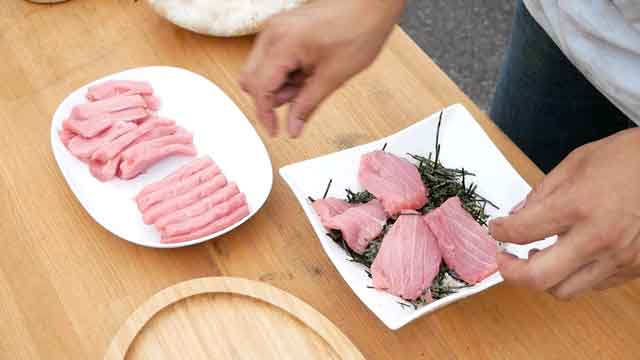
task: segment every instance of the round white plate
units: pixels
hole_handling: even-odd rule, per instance
[[[104,77],[84,86],[70,94],[59,106],[54,115],[51,128],[51,141],[54,156],[67,183],[81,204],[94,220],[116,236],[139,245],[160,248],[170,248],[194,245],[217,237],[234,229],[255,214],[263,205],[271,190],[273,179],[272,165],[264,144],[249,121],[232,100],[208,79],[187,70],[171,67],[145,67],[125,71]],[[133,197],[147,184],[159,180],[194,158],[188,157],[173,157],[163,160],[135,179],[125,181],[118,179],[103,183],[91,175],[87,165],[74,157],[61,142],[57,134],[62,122],[69,114],[73,106],[85,102],[86,87],[110,79],[144,80],[150,82],[162,103],[159,115],[173,119],[181,126],[193,133],[199,156],[209,155],[219,166],[230,182],[234,180],[246,195],[251,214],[238,223],[222,231],[196,240],[173,244],[160,244],[160,234],[151,226],[145,225]]]

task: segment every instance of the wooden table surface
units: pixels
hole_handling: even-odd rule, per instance
[[[134,309],[159,290],[181,281],[204,276],[226,275],[261,280],[293,293],[328,317],[371,359],[567,359],[637,359],[640,353],[640,287],[637,282],[608,292],[591,295],[570,303],[557,302],[546,295],[502,285],[421,319],[396,332],[389,331],[353,294],[328,260],[294,197],[278,176],[266,206],[246,224],[222,238],[196,246],[175,250],[146,249],[116,238],[91,219],[71,193],[59,171],[50,150],[49,135],[51,116],[60,101],[71,91],[92,80],[127,68],[151,65],[174,65],[202,74],[220,86],[255,123],[251,100],[241,92],[236,80],[253,38],[217,39],[196,35],[175,27],[153,14],[141,0],[82,0],[51,6],[32,5],[20,0],[8,0],[0,6],[0,239],[0,359],[99,359],[114,333]],[[321,109],[300,140],[270,139],[259,129],[273,160],[274,168],[369,141],[393,133],[447,105],[460,102],[468,107],[521,174],[533,185],[543,176],[526,158],[399,28],[374,66],[341,89]]]

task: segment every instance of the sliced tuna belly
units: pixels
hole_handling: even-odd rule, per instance
[[[119,95],[133,95],[137,94],[142,95],[153,95],[153,88],[148,82],[144,81],[118,80],[110,80],[89,87],[86,96],[88,100],[93,101],[101,100]]]
[[[379,251],[371,268],[373,284],[375,288],[383,290],[407,300],[413,300],[422,297],[431,302],[430,286],[437,275],[442,259],[437,240],[419,213],[413,214],[401,214],[384,237]]]
[[[188,133],[176,133],[176,134],[155,139],[151,141],[141,143],[131,147],[122,152],[123,160],[120,166],[121,176],[124,179],[132,179],[160,161],[171,156],[195,156],[197,152],[195,147],[192,143],[193,139],[192,135]]]
[[[95,116],[98,116],[102,114],[110,113],[133,108],[146,108],[147,104],[141,95],[120,95],[102,100],[76,105],[72,110],[71,117],[77,119],[89,119]]]
[[[120,121],[127,122],[147,118],[149,115],[148,111],[142,108],[133,108],[111,113],[99,114],[88,119],[80,119],[72,117],[69,118],[63,122],[63,127],[72,131],[86,138],[91,138],[110,128],[115,123]]]
[[[173,237],[165,237],[161,238],[161,243],[178,243],[197,239],[211,235],[223,230],[239,222],[250,214],[249,207],[245,205],[235,210],[230,214],[191,233],[185,235],[181,235]]]
[[[145,186],[135,198],[138,201],[144,196],[150,193],[158,190],[175,182],[178,182],[196,173],[205,168],[215,164],[213,160],[210,157],[206,156],[195,159],[191,161],[163,179]]]
[[[328,197],[324,199],[319,199],[313,202],[312,206],[320,218],[322,224],[327,228],[327,222],[333,217],[342,213],[353,206],[345,201],[343,200],[332,197]]]
[[[159,231],[163,231],[169,224],[179,223],[200,215],[219,204],[229,200],[239,192],[238,186],[234,183],[230,183],[212,194],[199,200],[191,205],[172,213],[166,215],[159,218],[154,224]]]
[[[59,130],[58,134],[61,142],[62,142],[65,147],[68,147],[69,142],[74,138],[77,134],[72,131],[64,128]]]
[[[427,190],[416,167],[408,161],[395,155],[382,151],[374,151],[362,156],[358,175],[358,179],[361,185],[378,199],[382,202],[385,210],[389,215],[394,216],[404,210],[415,210],[424,206],[427,202]]]
[[[197,156],[197,150],[193,144],[172,144],[164,147],[153,149],[141,157],[133,158],[125,158],[120,167],[121,175],[121,179],[132,179],[146,171],[149,168],[166,158],[173,156]]]
[[[152,206],[143,213],[143,219],[145,224],[153,224],[161,217],[172,213],[191,205],[198,201],[211,195],[226,185],[227,181],[224,175],[219,174],[212,180],[196,187],[192,189],[188,192],[171,199],[166,200]]]
[[[242,193],[238,193],[228,200],[217,205],[197,216],[188,219],[182,222],[168,225],[163,231],[163,237],[170,237],[188,234],[204,227],[209,224],[214,222],[231,214],[234,210],[247,204],[245,195]]]
[[[211,180],[220,173],[219,169],[213,165],[194,174],[187,178],[152,193],[146,195],[138,200],[138,206],[141,211],[145,211],[151,206],[163,201],[185,193],[197,186]]]
[[[149,110],[156,111],[160,109],[161,105],[162,104],[160,99],[156,96],[150,95],[143,95],[143,99],[145,100],[146,106]]]
[[[437,238],[445,263],[463,280],[471,284],[477,283],[497,271],[496,259],[497,243],[488,233],[486,229],[476,222],[470,214],[462,207],[460,199],[456,196],[447,200],[439,207],[424,216],[425,221]]]
[[[382,231],[386,223],[387,217],[381,203],[376,198],[367,203],[354,206],[335,216],[326,220],[326,227],[330,229],[340,230],[344,239],[349,247],[358,254],[362,254],[367,247],[370,241],[377,237]]]
[[[94,137],[89,139],[79,136],[72,138],[69,142],[67,147],[72,154],[79,158],[90,158],[94,152],[101,147],[128,132],[138,127],[132,123],[118,122],[106,131]]]
[[[158,118],[155,118],[137,127],[137,128],[119,137],[111,142],[106,144],[97,150],[92,155],[90,159],[105,162],[113,158],[138,139],[157,127],[167,126],[171,126],[175,125],[175,122],[171,120]]]

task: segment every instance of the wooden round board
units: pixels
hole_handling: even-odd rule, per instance
[[[114,337],[105,355],[105,360],[128,359],[276,359],[364,359],[361,353],[341,331],[325,317],[309,305],[290,294],[267,284],[244,279],[225,277],[209,277],[182,282],[158,293],[136,310],[126,321]]]

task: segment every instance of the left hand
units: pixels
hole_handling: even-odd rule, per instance
[[[640,277],[640,186],[636,186],[640,180],[640,129],[630,129],[581,147],[574,151],[546,176],[543,180],[527,197],[524,207],[510,216],[493,220],[489,226],[491,234],[498,241],[521,244],[529,243],[558,234],[557,243],[543,250],[530,252],[529,260],[518,259],[506,253],[499,253],[497,259],[499,270],[506,281],[545,291],[560,299],[570,299],[591,289],[600,290],[619,285],[629,280]]]

